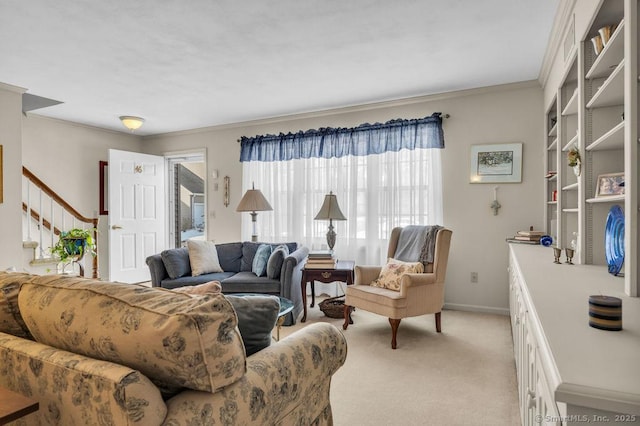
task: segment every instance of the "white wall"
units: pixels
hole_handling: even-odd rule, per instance
[[[0,83],[0,144],[3,148],[3,160],[1,165],[3,177],[3,201],[0,205],[0,256],[0,270],[4,270],[10,267],[20,270],[23,263],[22,237],[21,183],[22,170],[21,131],[22,89]]]
[[[446,297],[447,304],[458,308],[483,309],[504,312],[508,309],[507,278],[507,246],[504,239],[530,226],[542,229],[543,213],[542,202],[542,119],[542,90],[536,82],[529,82],[426,97],[402,102],[394,102],[256,122],[210,128],[143,138],[143,152],[160,155],[167,153],[207,148],[208,238],[217,242],[236,241],[240,239],[241,215],[234,210],[241,197],[242,167],[239,161],[239,137],[302,130],[321,127],[351,127],[367,122],[382,122],[397,118],[420,118],[438,111],[452,115],[444,123],[446,148],[443,152],[444,209],[445,225],[454,230],[447,278]],[[519,184],[500,184],[498,195],[502,208],[497,217],[489,207],[493,199],[493,184],[469,184],[470,145],[474,144],[523,142],[523,182]],[[231,179],[230,206],[223,206],[222,178],[228,175]],[[210,172],[216,168],[219,172],[219,191],[214,192]],[[479,273],[479,283],[470,284],[471,271]]]
[[[87,217],[99,217],[98,236],[99,266],[99,277],[108,279],[108,216],[99,216],[99,161],[108,161],[108,148],[139,152],[142,144],[140,137],[134,134],[112,131],[44,117],[30,112],[27,117],[17,118],[16,122],[22,125],[22,157],[24,165],[83,215]]]

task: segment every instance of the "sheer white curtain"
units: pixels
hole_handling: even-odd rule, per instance
[[[339,205],[347,221],[333,221],[337,235],[334,252],[337,259],[354,260],[358,264],[382,265],[386,262],[388,239],[393,227],[414,224],[433,225],[443,223],[441,162],[439,149],[404,150],[364,156],[349,156],[328,159],[316,158],[269,162],[255,161],[243,162],[243,193],[255,183],[255,189],[260,189],[273,207],[273,211],[258,213],[258,233],[260,241],[273,242],[295,241],[312,249],[326,248],[326,235],[329,221],[313,220],[322,204],[325,195],[332,191],[337,197]],[[252,229],[250,215],[242,214],[242,238],[249,241]]]

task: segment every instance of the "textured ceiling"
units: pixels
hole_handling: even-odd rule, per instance
[[[559,0],[393,0],[313,1],[289,0],[260,1],[204,0],[122,0],[100,1],[74,0],[1,0],[0,5],[0,82],[27,88],[28,93],[64,102],[58,105],[36,110],[38,114],[125,132],[117,116],[138,115],[147,119],[137,134],[148,135],[328,109],[485,86],[537,79]]]

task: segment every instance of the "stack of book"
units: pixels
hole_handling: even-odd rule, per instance
[[[336,265],[336,260],[333,256],[332,252],[328,251],[313,251],[308,254],[307,261],[304,268],[311,269],[335,269]]]
[[[527,231],[518,231],[516,235],[512,239],[519,242],[527,242],[533,244],[540,244],[541,237],[545,235],[543,231],[535,231],[531,229]]]

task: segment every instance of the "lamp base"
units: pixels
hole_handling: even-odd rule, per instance
[[[335,244],[336,240],[336,234],[334,230],[334,228],[332,224],[332,220],[330,218],[330,221],[327,234],[326,233],[327,244],[328,246],[330,251],[333,252],[333,248]]]
[[[257,212],[254,211],[250,213],[252,221],[252,231],[253,229],[251,240],[252,242],[256,242],[258,241],[257,228]]]

